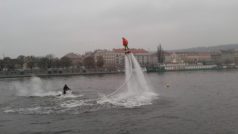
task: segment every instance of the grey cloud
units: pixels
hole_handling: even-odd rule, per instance
[[[0,54],[4,54],[11,56],[16,56],[20,54],[25,54],[44,55],[51,52],[57,56],[61,56],[69,51],[81,53],[98,48],[109,48],[121,47],[121,36],[126,36],[129,40],[130,47],[140,47],[152,50],[160,43],[167,49],[172,49],[199,46],[206,46],[238,42],[238,17],[236,17],[238,1],[234,0],[202,0],[198,1],[184,0],[102,0],[98,1],[92,0],[40,0],[36,1],[28,0],[0,0]]]

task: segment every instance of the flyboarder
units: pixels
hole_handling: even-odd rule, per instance
[[[126,38],[122,37],[122,42],[125,50],[125,54],[129,54],[130,52],[128,46],[128,40]]]

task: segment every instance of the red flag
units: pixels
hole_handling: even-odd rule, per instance
[[[128,44],[128,40],[126,38],[122,37],[122,42],[124,47],[125,45],[125,48]]]

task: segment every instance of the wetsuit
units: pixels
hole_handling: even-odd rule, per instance
[[[71,89],[65,84],[64,88],[63,89],[63,94],[67,94],[65,93]]]

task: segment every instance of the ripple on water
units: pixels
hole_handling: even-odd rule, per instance
[[[31,97],[20,97],[14,101],[12,102],[4,108],[3,107],[3,112],[8,113],[29,114],[77,114],[96,111],[103,109],[109,109],[119,107],[123,107],[130,108],[137,107],[143,105],[148,105],[148,103],[144,104],[138,104],[132,101],[126,100],[117,104],[118,103],[113,103],[109,102],[101,103],[98,102],[99,99],[86,99],[81,96],[83,95],[81,95],[76,97],[74,96],[68,96],[60,97],[62,96],[52,97]]]

